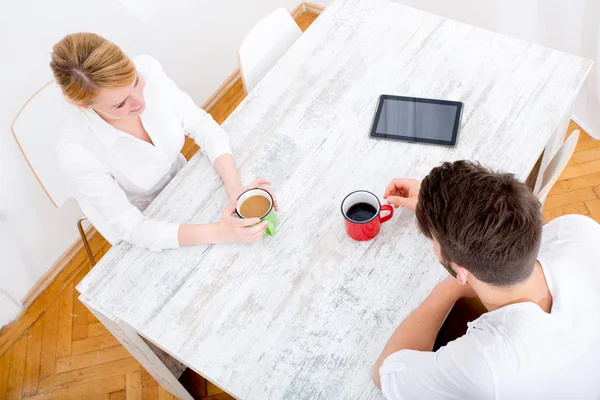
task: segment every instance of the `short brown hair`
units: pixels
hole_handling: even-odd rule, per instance
[[[61,88],[63,94],[74,102],[90,106],[97,95],[100,88],[118,88],[128,86],[135,80],[136,74],[135,66],[131,59],[115,44],[94,33],[75,33],[66,36],[53,46],[50,65],[55,79]]]
[[[497,286],[509,286],[525,280],[532,273],[540,246],[543,223],[540,204],[529,188],[515,178],[513,174],[503,173],[495,173],[477,163],[464,161],[446,162],[432,170],[421,183],[416,211],[418,226],[422,233],[431,239],[435,238],[440,244],[443,261],[452,262],[465,268],[479,280]]]

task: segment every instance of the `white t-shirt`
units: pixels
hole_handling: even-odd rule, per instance
[[[517,303],[485,314],[469,324],[467,334],[435,352],[403,350],[388,356],[380,370],[382,389],[387,399],[527,399],[600,399],[600,225],[591,219],[580,215],[567,215],[548,223],[543,230],[542,243],[538,259],[542,266],[553,300],[551,313],[547,314],[534,303]]]

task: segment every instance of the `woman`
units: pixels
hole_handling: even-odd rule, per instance
[[[234,242],[250,242],[260,240],[268,224],[257,219],[240,219],[232,217],[237,197],[244,190],[233,159],[225,131],[169,79],[158,62],[149,56],[139,56],[132,60],[126,56],[118,46],[93,33],[76,33],[65,37],[53,47],[51,67],[56,81],[67,99],[79,109],[66,126],[57,149],[60,163],[77,187],[122,239],[136,245],[156,251],[203,243]],[[179,224],[147,218],[141,213],[187,162],[180,152],[184,143],[184,134],[193,139],[208,157],[225,184],[231,203],[224,211],[220,221],[212,224]],[[257,180],[251,187],[269,184],[267,180]]]

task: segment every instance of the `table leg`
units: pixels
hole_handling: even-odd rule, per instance
[[[569,123],[574,103],[572,102],[567,111],[557,126],[557,127],[549,139],[546,145],[535,184],[534,191],[537,194],[541,188],[543,178],[543,174],[554,156],[561,146],[564,141]]]
[[[94,315],[119,341],[132,355],[153,377],[161,386],[179,399],[188,400],[193,400],[193,398],[181,384],[169,369],[152,350],[137,332],[130,326],[123,321],[113,318],[102,312],[91,304],[92,302],[83,295],[81,295],[80,300]]]

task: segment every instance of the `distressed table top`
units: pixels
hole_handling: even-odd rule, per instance
[[[380,195],[392,177],[421,177],[444,160],[472,159],[525,178],[575,97],[591,65],[589,61],[382,0],[338,0],[332,3],[223,125],[229,133],[242,178],[248,182],[255,177],[270,177],[281,205],[278,235],[256,244],[220,244],[153,253],[122,243],[113,247],[78,287],[85,297],[134,327],[139,333],[239,399],[381,399],[381,395],[371,382],[372,365],[394,328],[446,274],[435,259],[429,242],[418,234],[411,214],[399,210],[374,241],[355,243],[345,235],[339,205],[344,196],[354,189],[366,189]],[[367,138],[378,95],[391,94],[457,100],[465,103],[458,146],[451,148],[375,140]],[[172,221],[217,222],[227,199],[221,182],[205,156],[196,155],[146,211],[146,215]]]

